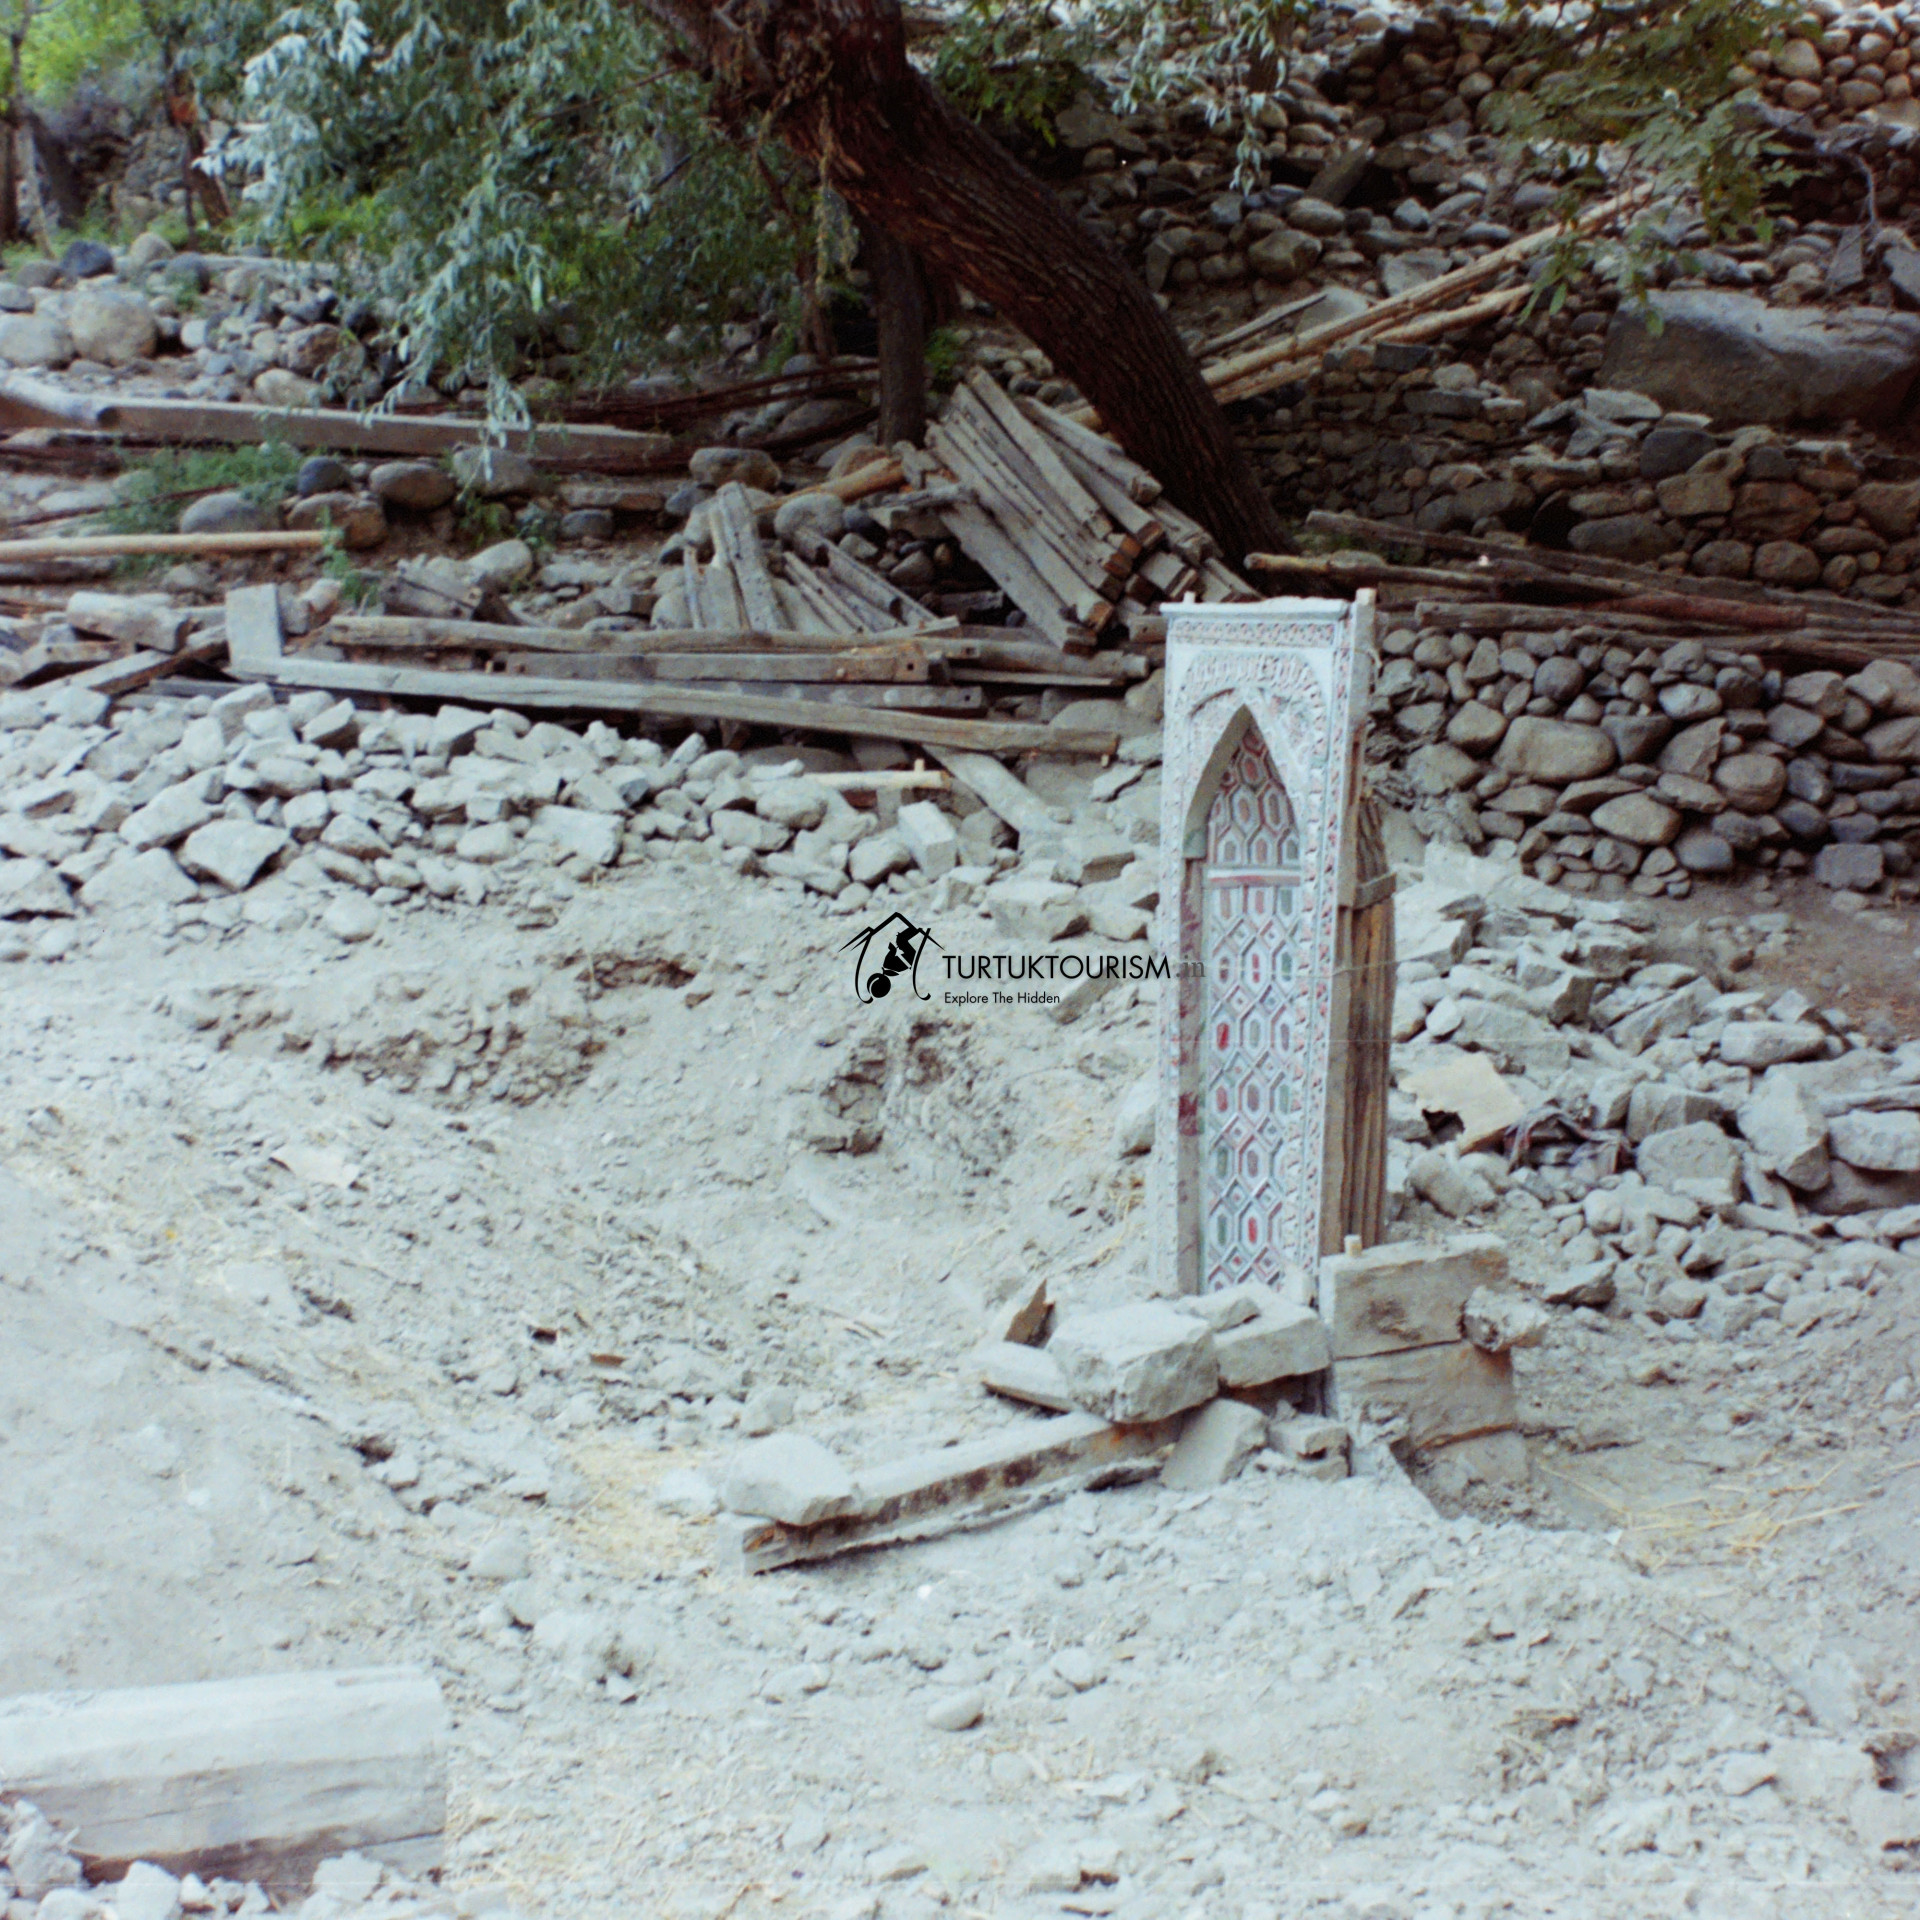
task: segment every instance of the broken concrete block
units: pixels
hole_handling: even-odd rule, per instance
[[[264,826],[250,820],[217,819],[195,830],[179,848],[178,863],[187,874],[216,881],[234,893],[250,886],[265,864],[289,844],[290,836],[282,829]]]
[[[1259,1409],[1229,1398],[1214,1399],[1190,1416],[1160,1475],[1162,1485],[1178,1491],[1198,1491],[1218,1486],[1235,1477],[1266,1442],[1267,1418]]]
[[[1461,1336],[1461,1316],[1468,1298],[1478,1290],[1505,1288],[1509,1272],[1505,1244],[1493,1234],[1461,1234],[1433,1243],[1398,1243],[1324,1257],[1321,1263],[1319,1299],[1336,1359],[1456,1342]]]
[[[1433,1148],[1415,1157],[1408,1167],[1408,1183],[1416,1193],[1440,1211],[1458,1219],[1493,1205],[1496,1197],[1493,1187],[1477,1170],[1463,1166],[1457,1157],[1441,1148]]]
[[[1816,1097],[1794,1079],[1769,1074],[1737,1110],[1736,1125],[1765,1168],[1796,1189],[1810,1193],[1827,1185],[1830,1175],[1827,1120]]]
[[[1332,1362],[1331,1344],[1325,1324],[1313,1309],[1275,1297],[1272,1306],[1263,1308],[1255,1317],[1214,1335],[1223,1386],[1249,1387],[1321,1372]]]
[[[1822,1028],[1807,1023],[1776,1021],[1747,1021],[1729,1023],[1719,1041],[1720,1058],[1728,1064],[1758,1070],[1787,1062],[1822,1058],[1828,1037]]]
[[[1058,1412],[1072,1411],[1077,1403],[1069,1393],[1058,1361],[1044,1348],[999,1341],[982,1349],[979,1358],[979,1378],[988,1390],[1019,1401]]]
[[[1920,1115],[1910,1111],[1879,1112],[1859,1110],[1835,1117],[1828,1132],[1832,1154],[1854,1167],[1875,1172],[1912,1172],[1920,1169]]]
[[[1629,1140],[1637,1145],[1655,1134],[1713,1118],[1722,1110],[1721,1103],[1711,1096],[1677,1084],[1663,1081],[1648,1081],[1635,1084],[1629,1098],[1626,1129]]]
[[[1298,1416],[1285,1409],[1268,1424],[1268,1446],[1295,1470],[1319,1479],[1338,1479],[1348,1477],[1351,1443],[1350,1433],[1342,1422],[1321,1416]]]
[[[1075,1405],[1115,1422],[1136,1423],[1163,1419],[1212,1398],[1219,1377],[1214,1338],[1204,1323],[1162,1301],[1141,1303],[1078,1315],[1062,1323],[1048,1349],[1059,1363]]]
[[[998,883],[987,890],[986,900],[996,931],[1009,940],[1038,943],[1067,938],[1086,929],[1089,915],[1077,888],[1045,880],[1017,879]]]
[[[744,1447],[728,1464],[719,1489],[722,1504],[731,1512],[776,1520],[789,1525],[806,1526],[849,1512],[857,1499],[854,1480],[843,1465],[819,1442],[801,1434],[781,1433]]]
[[[181,1920],[180,1879],[147,1861],[135,1861],[112,1891],[112,1904],[117,1920]],[[374,1861],[376,1880],[379,1870],[378,1863]]]
[[[1242,1283],[1237,1285],[1209,1292],[1182,1297],[1177,1303],[1180,1309],[1204,1321],[1216,1335],[1255,1318],[1268,1306],[1282,1304],[1282,1296],[1269,1287],[1256,1283]]]
[[[933,801],[919,801],[901,806],[896,828],[908,847],[915,865],[931,879],[938,879],[959,865],[959,843],[954,824]]]
[[[1551,1321],[1544,1307],[1520,1294],[1488,1288],[1476,1288],[1463,1305],[1461,1320],[1468,1339],[1484,1352],[1496,1353],[1540,1344]]]
[[[1636,1166],[1646,1183],[1715,1207],[1731,1206],[1741,1199],[1740,1155],[1737,1146],[1715,1123],[1701,1121],[1655,1134],[1642,1143],[1636,1155]]]
[[[1154,1145],[1158,1090],[1157,1076],[1150,1073],[1137,1080],[1123,1097],[1115,1121],[1113,1140],[1116,1156],[1124,1158],[1146,1153]]]

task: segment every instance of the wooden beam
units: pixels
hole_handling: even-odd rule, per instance
[[[818,653],[829,651],[821,634],[791,629],[634,629],[617,633],[424,617],[337,615],[311,641],[427,652],[442,650],[636,656],[662,654],[779,652]],[[857,645],[865,651],[884,646],[906,648],[952,642],[952,635],[937,642],[909,627],[859,635]]]
[[[544,425],[491,432],[483,419],[460,416],[363,413],[328,409],[278,409],[252,404],[119,397],[92,399],[17,375],[0,376],[0,419],[16,425],[45,424],[75,426],[168,443],[285,444],[403,456],[438,456],[459,448],[491,443],[560,465],[586,465],[609,471],[646,471],[675,456],[675,441],[666,434],[628,432],[607,427]]]
[[[258,1881],[277,1895],[304,1892],[319,1859],[355,1848],[414,1874],[435,1869],[442,1859],[449,1718],[437,1684],[422,1670],[400,1667],[285,1674],[181,1685],[23,1696],[0,1700],[0,1781],[75,1836],[74,1844],[94,1881],[117,1879],[138,1859],[177,1873]]]
[[[840,707],[824,702],[715,693],[621,682],[559,679],[530,675],[437,671],[306,659],[294,654],[264,666],[233,663],[228,670],[235,678],[358,694],[498,706],[622,712],[688,720],[736,720],[747,724],[883,738],[986,753],[1031,751],[1106,757],[1118,750],[1118,735],[1104,730],[1056,728],[1025,723],[906,715]]]
[[[122,658],[97,665],[57,683],[59,687],[78,685],[114,697],[133,691],[186,665],[210,663],[225,658],[228,644],[224,634],[191,643],[171,655],[141,650]]]
[[[1006,1432],[859,1472],[857,1505],[853,1513],[803,1528],[750,1518],[732,1521],[739,1569],[756,1573],[858,1549],[928,1538],[995,1522],[1088,1486],[1145,1476],[1178,1436],[1183,1416],[1145,1425],[1114,1425],[1078,1411],[1042,1421],[1025,1422]]]
[[[1332,1369],[1333,1412],[1345,1420],[1371,1406],[1404,1416],[1408,1445],[1423,1450],[1456,1440],[1512,1428],[1517,1420],[1510,1354],[1488,1354],[1464,1341],[1336,1361]]]
[[[189,556],[228,555],[284,551],[316,551],[324,546],[330,536],[323,530],[215,534],[92,535],[0,541],[0,563],[58,559],[179,554]]]

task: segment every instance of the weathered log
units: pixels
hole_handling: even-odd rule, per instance
[[[441,1863],[446,1796],[447,1711],[432,1677],[412,1668],[378,1668],[88,1692],[20,1696],[0,1701],[0,1781],[75,1836],[73,1844],[95,1880],[116,1879],[137,1859],[204,1878],[256,1879],[276,1894],[303,1892],[319,1859],[356,1848],[415,1874]]]
[[[225,555],[285,551],[313,551],[325,546],[329,534],[316,530],[214,534],[95,535],[0,541],[0,563],[85,558],[164,555]]]

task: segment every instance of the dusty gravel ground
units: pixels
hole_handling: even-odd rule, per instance
[[[579,889],[559,876],[485,905],[390,909],[371,941],[344,946],[271,888],[223,928],[91,920],[74,955],[0,978],[0,1693],[412,1660],[440,1677],[457,1716],[449,1885],[507,1884],[528,1913],[853,1916],[1114,1914],[1164,1920],[1523,1915],[1902,1916],[1915,1910],[1912,1833],[1920,1519],[1914,1296],[1886,1288],[1849,1324],[1722,1345],[1566,1315],[1520,1370],[1534,1470],[1525,1487],[1415,1486],[1378,1446],[1333,1485],[1257,1467],[1211,1495],[1120,1488],[946,1541],[752,1578],[726,1567],[711,1524],[661,1506],[666,1474],[719,1461],[747,1427],[783,1416],[855,1461],[931,1446],[1028,1417],[981,1394],[965,1368],[985,1307],[1038,1272],[1069,1302],[1125,1299],[1146,1286],[1140,1163],[1114,1157],[1113,1112],[1149,1057],[1152,1000],[1123,987],[1069,1027],[1030,1009],[857,1008],[839,951],[847,919],[687,852]],[[1913,923],[1890,914],[1826,926],[1806,952],[1863,973],[1890,1019],[1910,1008]],[[1514,1207],[1502,1220],[1523,1279],[1554,1243]],[[937,1732],[927,1713],[963,1687],[987,1700],[975,1729]],[[994,944],[967,913],[933,928],[944,943]],[[851,1121],[880,1140],[861,1155],[820,1149]]]

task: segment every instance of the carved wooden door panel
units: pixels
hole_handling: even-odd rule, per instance
[[[1200,881],[1204,1007],[1200,1067],[1200,1287],[1207,1292],[1250,1281],[1278,1286],[1301,1208],[1315,1204],[1317,1185],[1302,1162],[1301,1128],[1293,1121],[1306,1089],[1298,981],[1306,964],[1301,948],[1302,851],[1292,807],[1257,728],[1249,724],[1230,757],[1207,815],[1206,851]]]

